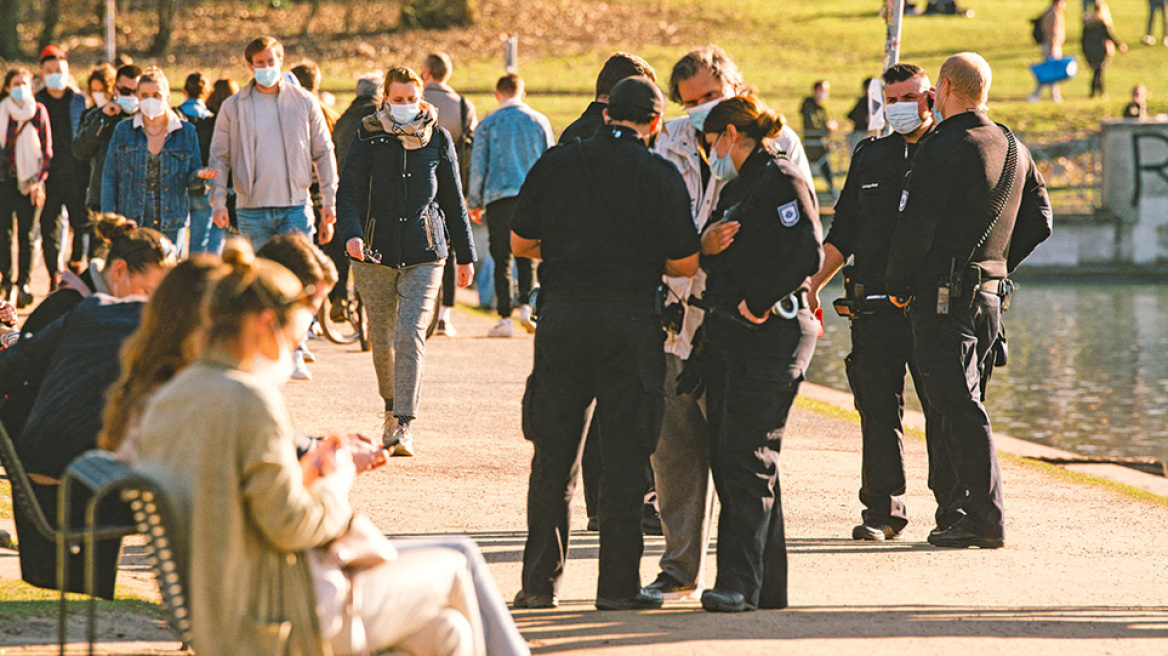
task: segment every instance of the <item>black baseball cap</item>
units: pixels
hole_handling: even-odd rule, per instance
[[[645,76],[633,76],[622,80],[615,85],[609,95],[608,105],[611,110],[617,108],[648,112],[653,115],[660,115],[664,113],[666,106],[664,94],[656,84]]]

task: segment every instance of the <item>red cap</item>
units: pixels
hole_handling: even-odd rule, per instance
[[[49,45],[44,49],[40,55],[39,60],[42,64],[47,59],[51,58],[66,59],[66,54],[62,49],[55,45]]]

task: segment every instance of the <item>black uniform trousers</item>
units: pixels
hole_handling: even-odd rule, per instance
[[[787,604],[787,559],[778,465],[781,442],[789,412],[812,356],[817,339],[818,325],[808,310],[801,310],[794,321],[773,317],[756,332],[721,321],[707,321],[708,352],[701,358],[707,397],[707,413],[710,437],[710,465],[721,508],[718,522],[716,590],[741,593],[749,603],[761,608],[785,608]]]
[[[938,526],[946,528],[941,516],[946,511],[953,522],[980,536],[993,538],[1004,537],[1003,500],[1000,470],[988,415],[981,401],[980,373],[1000,328],[1000,298],[996,295],[978,291],[971,305],[961,300],[951,301],[949,315],[937,315],[935,297],[928,295],[915,300],[910,309],[914,346],[914,356],[928,402],[930,423],[936,426],[954,475],[954,488],[946,497],[937,490],[939,505],[947,497],[949,508],[938,508]]]
[[[524,552],[522,586],[528,594],[557,594],[569,545],[569,514],[590,405],[596,400],[595,421],[599,422],[599,444],[603,468],[599,501],[600,539],[598,597],[619,600],[636,596],[640,587],[639,569],[644,544],[641,531],[643,498],[648,485],[647,465],[658,438],[663,411],[662,381],[664,376],[663,332],[651,301],[546,300],[535,339],[534,367],[523,398],[523,432],[534,448],[528,495],[528,535]]]
[[[32,238],[36,228],[35,219],[36,209],[28,196],[20,193],[16,179],[7,179],[0,182],[0,274],[5,285],[27,285],[30,280],[32,260]],[[12,257],[11,258],[14,222],[12,218],[15,213],[15,236],[18,247],[18,269],[14,277]]]
[[[906,367],[912,378],[924,413],[928,418],[929,408],[919,373],[912,358],[912,327],[907,313],[892,307],[851,320],[852,351],[844,361],[856,408],[861,417],[862,447],[861,487],[859,497],[865,508],[862,512],[863,522],[871,526],[888,525],[899,532],[909,523],[903,495],[907,492],[903,451],[903,420]],[[940,435],[927,423],[927,440],[929,455],[929,484],[938,504],[937,525],[946,528],[959,518],[950,516],[956,481]]]
[[[53,278],[59,274],[60,247],[59,249],[60,232],[59,221],[63,207],[67,210],[70,228],[74,236],[72,261],[80,262],[82,253],[77,250],[76,235],[84,235],[89,224],[89,215],[84,196],[85,190],[79,185],[77,172],[72,170],[64,170],[59,172],[51,171],[45,185],[46,201],[40,218],[42,247],[44,258],[49,275]]]
[[[518,201],[518,197],[510,197],[494,201],[487,205],[484,216],[488,229],[489,251],[494,263],[494,279],[496,295],[496,308],[500,317],[510,317],[513,307],[512,278],[512,263],[514,260],[518,273],[518,295],[522,304],[526,304],[532,290],[534,275],[534,265],[530,258],[513,257],[511,246],[511,219]]]

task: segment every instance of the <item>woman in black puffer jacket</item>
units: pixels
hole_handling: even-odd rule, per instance
[[[385,82],[385,103],[376,113],[364,119],[350,145],[339,183],[337,234],[353,261],[354,280],[367,310],[376,372],[385,410],[382,442],[395,455],[413,456],[411,423],[417,414],[425,344],[425,334],[451,245],[459,265],[458,284],[465,288],[473,277],[474,254],[468,216],[460,182],[456,151],[450,135],[436,124],[436,110],[422,101],[422,79],[408,67],[388,70]]]

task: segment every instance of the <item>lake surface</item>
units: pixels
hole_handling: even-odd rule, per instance
[[[1168,462],[1168,284],[1023,281],[1019,284],[1009,312],[1004,315],[1010,347],[1009,366],[994,371],[987,404],[994,430],[1082,454],[1151,457]],[[811,381],[849,392],[842,360],[850,350],[848,320],[835,315],[830,303],[842,294],[842,285],[832,284],[820,294],[825,310],[825,336],[821,339],[807,377]],[[909,384],[911,407],[920,408]]]

